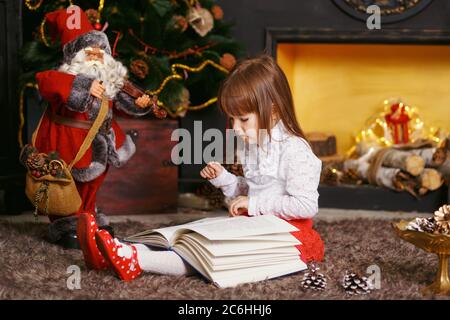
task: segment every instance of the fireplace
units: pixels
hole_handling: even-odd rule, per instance
[[[383,100],[390,97],[402,97],[412,105],[420,106],[422,118],[440,127],[450,127],[450,114],[448,110],[450,103],[449,87],[444,84],[450,84],[450,46],[431,45],[427,46],[371,44],[280,44],[277,49],[278,62],[286,73],[292,89],[298,118],[306,131],[331,131],[336,135],[339,153],[344,153],[353,145],[352,136],[364,123],[369,117],[377,112]]]
[[[450,103],[449,88],[446,84],[450,83],[450,33],[441,31],[395,30],[371,31],[335,31],[330,29],[312,30],[289,28],[267,28],[266,33],[266,51],[272,54],[285,72],[292,88],[297,116],[305,132],[325,132],[333,134],[337,139],[337,154],[344,155],[353,144],[353,137],[361,128],[369,117],[378,111],[383,100],[392,97],[401,97],[410,104],[420,107],[422,119],[445,129],[450,129],[450,115],[447,110]],[[385,189],[367,185],[361,186],[334,186],[320,185],[320,207],[385,210],[414,210],[428,212],[432,211],[447,200],[447,186],[432,192],[418,200],[405,193],[398,193]]]

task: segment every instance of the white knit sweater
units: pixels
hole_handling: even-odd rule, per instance
[[[227,199],[230,200],[240,195],[247,195],[249,199],[248,215],[253,216],[267,214],[272,214],[287,220],[313,217],[318,211],[318,187],[322,165],[321,160],[316,157],[307,143],[304,139],[291,135],[280,120],[271,131],[272,140],[265,138],[261,146],[251,145],[245,145],[246,161],[242,161],[245,178],[236,176],[225,170],[216,178],[209,180],[214,186],[221,189]]]

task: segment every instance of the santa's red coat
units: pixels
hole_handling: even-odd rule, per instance
[[[60,157],[68,164],[74,159],[89,130],[60,125],[52,122],[46,114],[42,121],[41,126],[36,138],[36,147],[40,152],[47,153],[53,151],[57,151]],[[36,76],[41,97],[49,102],[49,112],[60,115],[64,117],[82,120],[89,120],[87,112],[74,112],[65,107],[72,89],[72,84],[76,76],[74,75],[51,70],[38,73]],[[115,135],[115,140],[117,148],[121,147],[125,140],[125,134],[114,119],[112,125]],[[92,160],[92,146],[85,154],[80,161],[75,164],[73,168],[85,168],[89,166]],[[110,100],[109,106],[113,109],[113,104]],[[114,112],[121,112],[114,109]]]

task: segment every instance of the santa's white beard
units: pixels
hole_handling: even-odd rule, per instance
[[[115,60],[111,55],[104,53],[103,58],[103,63],[99,61],[86,61],[86,55],[83,49],[77,53],[69,64],[66,63],[59,67],[59,71],[75,75],[81,74],[89,76],[102,81],[105,88],[105,93],[108,98],[113,99],[123,86],[127,73],[126,67],[120,62]]]

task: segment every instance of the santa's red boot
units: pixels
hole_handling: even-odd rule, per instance
[[[95,217],[91,214],[87,213],[81,213],[78,218],[77,231],[77,236],[79,240],[81,249],[83,253],[86,265],[90,269],[104,270],[108,268],[108,263],[99,250],[96,243],[95,234],[99,229],[97,225]]]
[[[143,272],[138,263],[136,246],[131,245],[121,244],[118,240],[112,238],[110,234],[105,230],[100,230],[96,232],[96,240],[99,249],[113,270],[120,279],[124,281],[131,281],[138,277]]]

